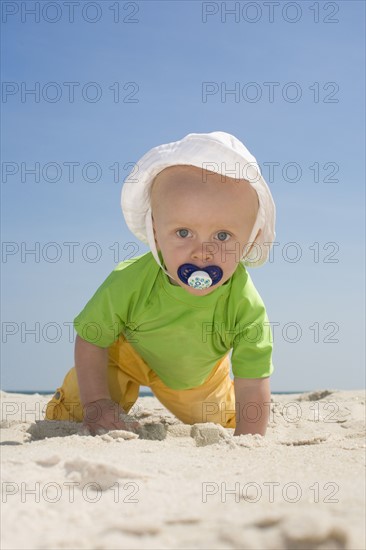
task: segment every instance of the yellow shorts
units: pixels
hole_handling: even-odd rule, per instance
[[[235,403],[234,386],[229,374],[230,368],[229,353],[215,365],[207,380],[201,385],[192,389],[180,390],[174,390],[165,385],[154,371],[150,369],[146,363],[127,341],[123,335],[108,349],[108,381],[111,398],[118,403],[127,413],[138,399],[140,385],[148,386],[161,403],[180,420],[185,423],[190,424],[205,422],[213,422],[229,428],[235,428]],[[61,388],[57,389],[46,409],[46,420],[65,420],[82,422],[83,418],[83,408],[80,401],[76,371],[74,366],[66,375]]]

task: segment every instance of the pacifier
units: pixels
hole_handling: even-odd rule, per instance
[[[223,270],[218,266],[213,265],[211,266],[207,266],[203,271],[195,265],[189,263],[185,263],[180,266],[177,271],[178,276],[180,280],[189,286],[195,289],[202,290],[208,288],[213,285],[217,284],[223,276]]]

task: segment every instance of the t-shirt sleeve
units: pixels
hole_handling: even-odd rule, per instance
[[[263,302],[259,294],[252,283],[248,280],[250,294],[244,302],[241,309],[242,313],[236,327],[231,360],[234,377],[243,378],[262,378],[270,376],[274,369],[272,361],[273,342],[272,333],[266,310]]]
[[[124,302],[126,298],[121,279],[121,271],[113,271],[101,285],[80,313],[74,318],[74,328],[78,335],[84,340],[103,348],[109,347],[118,337],[125,327],[125,316],[124,311],[126,308]]]

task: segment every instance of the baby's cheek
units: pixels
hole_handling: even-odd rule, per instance
[[[225,272],[230,271],[235,268],[240,258],[238,258],[238,253],[235,249],[231,250],[228,249],[223,247],[221,251],[221,255],[220,253],[217,258],[222,268]]]

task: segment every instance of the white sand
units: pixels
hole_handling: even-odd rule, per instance
[[[43,421],[42,410],[49,397],[2,393],[2,534],[1,549],[10,549],[272,549],[304,550],[321,549],[365,549],[365,391],[323,391],[286,396],[272,396],[272,414],[266,436],[233,436],[233,432],[212,424],[189,426],[180,423],[154,398],[140,398],[135,407],[136,415],[145,426],[143,439],[123,431],[94,437],[81,435],[80,424]]]

